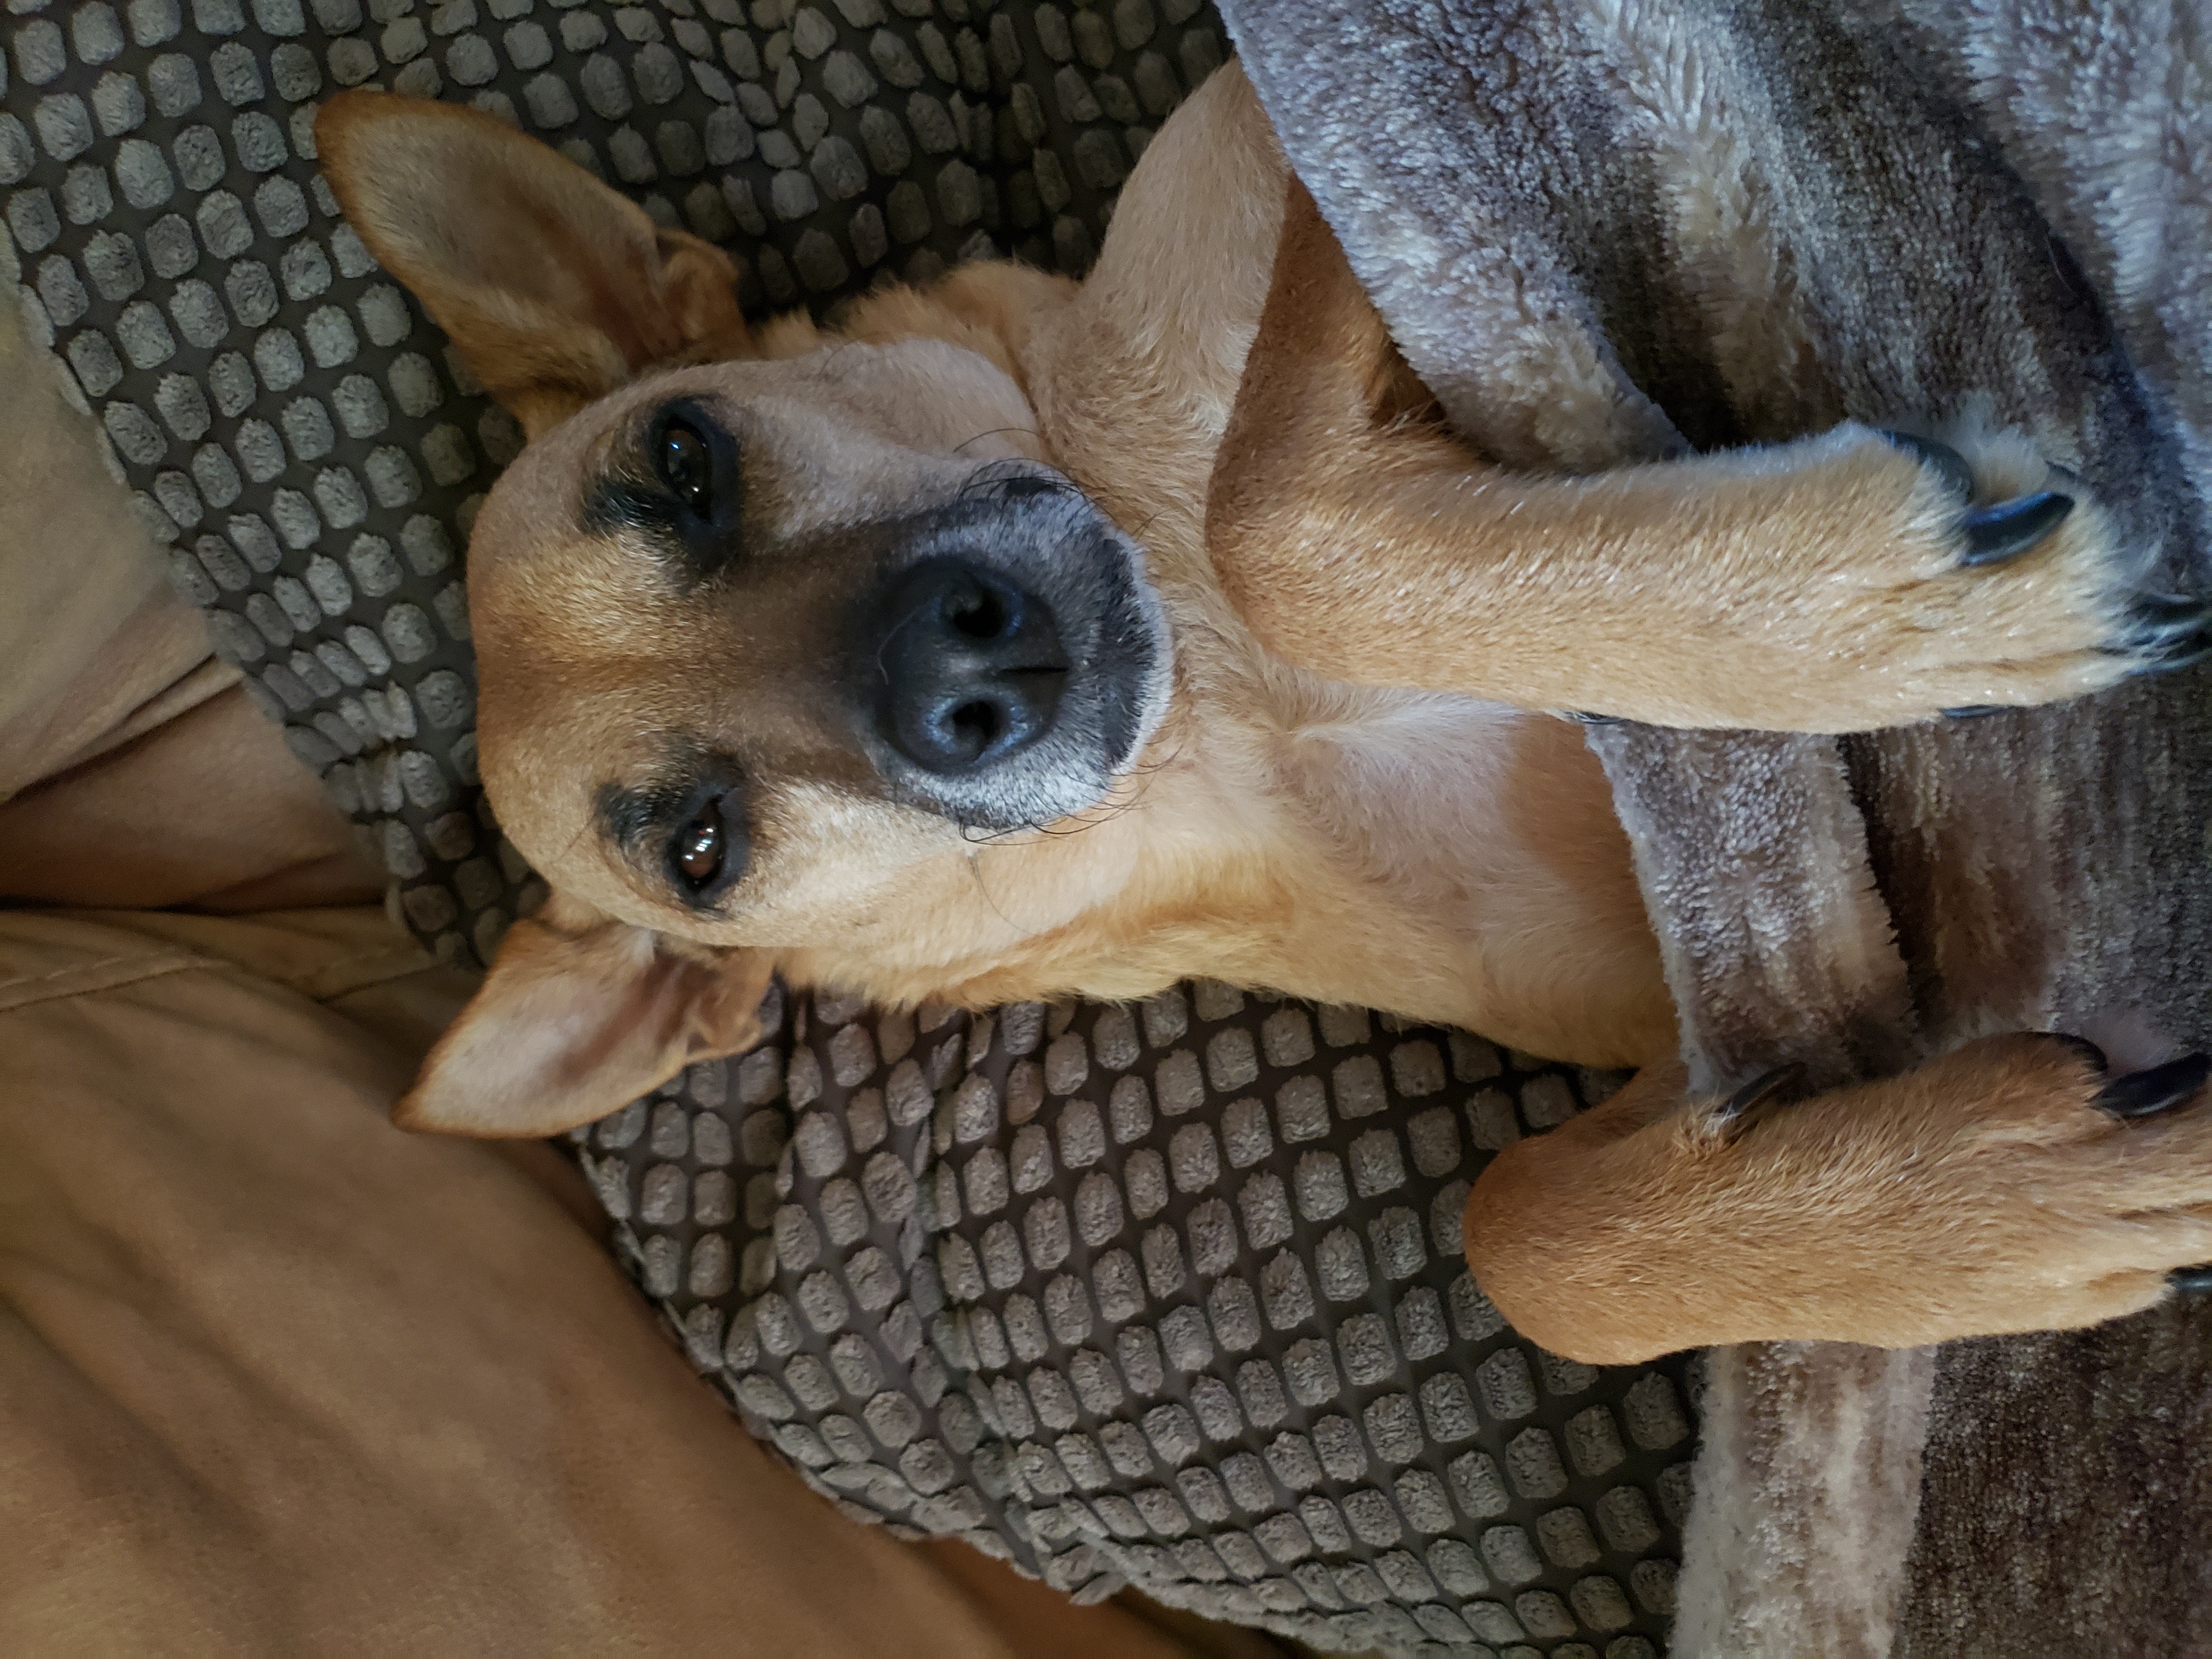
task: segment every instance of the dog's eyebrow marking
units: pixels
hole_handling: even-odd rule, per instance
[[[594,793],[592,813],[601,834],[633,871],[646,878],[659,896],[669,896],[701,913],[713,915],[729,889],[744,879],[750,861],[751,833],[744,800],[744,773],[730,756],[704,752],[680,738],[674,741],[660,775],[635,787],[605,782]],[[672,841],[688,832],[687,826],[704,818],[719,830],[719,868],[712,877],[694,879],[679,874],[673,866]]]
[[[680,550],[681,543],[674,530],[670,506],[651,483],[628,471],[621,460],[592,483],[585,491],[580,514],[583,527],[594,534],[609,537],[625,532],[643,537],[655,544],[656,550],[672,553]]]
[[[744,484],[736,439],[720,412],[702,398],[684,397],[637,412],[611,435],[599,476],[583,489],[580,514],[582,527],[594,535],[641,540],[665,566],[678,591],[688,592],[711,580],[729,563],[740,533]],[[656,444],[672,423],[679,423],[704,441],[712,471],[705,514],[687,508],[672,493],[653,459]]]
[[[639,858],[647,852],[644,844],[655,831],[674,829],[677,818],[698,792],[696,777],[683,775],[632,787],[612,783],[602,785],[594,797],[595,813],[603,835],[629,857]]]

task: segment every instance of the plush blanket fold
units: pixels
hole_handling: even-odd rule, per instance
[[[2124,516],[2152,582],[2203,592],[2212,348],[2206,31],[2182,9],[1906,0],[1902,4],[1294,0],[1223,7],[1246,67],[1290,153],[1410,360],[1478,449],[1515,466],[1577,470],[1815,430],[1846,416],[1886,424],[1974,416],[2025,428]],[[2212,937],[2206,680],[2192,672],[2062,708],[1842,741],[1603,728],[1595,732],[1666,951],[1693,1073],[1713,1086],[1796,1059],[1832,1080],[1890,1067],[1993,1029],[2081,1030],[2125,1055],[2212,1045],[2205,955]],[[1904,1354],[1802,1345],[1714,1354],[1675,1641],[1692,1654],[2178,1654],[2212,1650],[2212,1310],[2174,1304],[2114,1328]],[[1803,326],[1778,336],[1745,301],[1787,292]],[[1517,305],[1496,307],[1501,270],[1518,283]]]

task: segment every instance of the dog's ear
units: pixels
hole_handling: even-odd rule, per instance
[[[533,437],[651,364],[675,360],[752,356],[754,341],[737,305],[737,267],[726,254],[693,235],[658,228],[644,210],[553,150],[485,113],[463,106],[360,89],[337,94],[319,111],[315,130],[319,153],[347,217],[383,266],[413,291],[453,340],[473,372]]]
[[[759,1011],[769,983],[772,959],[763,951],[706,950],[605,915],[557,895],[534,915],[514,923],[483,984],[428,1057],[413,1086],[394,1108],[394,1121],[403,1127],[488,1137],[548,1135],[605,1115],[665,1082],[689,1063],[744,1051],[765,1035]]]

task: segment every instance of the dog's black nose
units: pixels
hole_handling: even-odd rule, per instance
[[[1050,726],[1071,666],[1052,615],[1043,602],[993,574],[957,558],[934,558],[909,568],[893,586],[880,614],[889,622],[878,653],[881,692],[878,716],[886,738],[907,757],[932,773],[958,773],[996,761],[1042,735]]]

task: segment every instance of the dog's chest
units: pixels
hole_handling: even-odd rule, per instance
[[[1334,941],[1340,972],[1357,1000],[1470,1025],[1541,1051],[1618,1063],[1635,1056],[1670,1019],[1652,939],[1604,777],[1572,725],[1462,697],[1332,689],[1285,742],[1282,775],[1297,799],[1304,831],[1320,844],[1331,890],[1309,901]]]
[[[1322,717],[1293,726],[1285,760],[1309,822],[1364,877],[1393,890],[1393,896],[1432,907],[1486,884],[1486,875],[1510,834],[1506,811],[1524,715],[1499,706],[1455,696],[1345,690],[1319,711]]]

